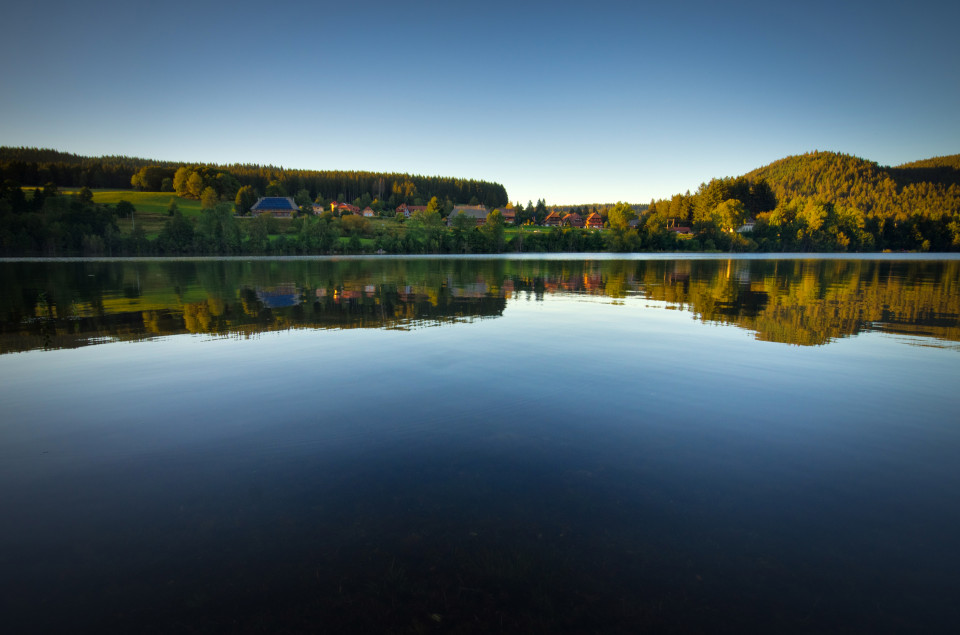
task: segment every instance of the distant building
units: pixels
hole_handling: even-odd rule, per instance
[[[262,214],[266,214],[281,218],[289,218],[299,209],[292,197],[261,197],[251,208],[251,215],[258,216]]]
[[[515,208],[508,208],[506,209],[502,209],[500,210],[505,223],[506,224],[515,224],[516,218]]]
[[[602,229],[604,225],[604,222],[601,215],[595,212],[590,214],[587,218],[585,222],[586,227],[596,229]]]
[[[376,214],[373,209],[368,206],[368,207],[364,208],[362,212],[362,216],[365,217],[372,217],[376,216]]]
[[[565,215],[562,220],[562,224],[570,227],[581,228],[585,227],[585,223],[583,218],[579,213],[573,212]]]
[[[341,215],[348,214],[360,214],[360,208],[351,204],[345,203],[338,203],[334,201],[331,205],[332,211]]]
[[[751,233],[754,229],[755,225],[755,221],[752,219],[747,219],[745,223],[736,230],[739,233]]]
[[[554,227],[559,227],[562,223],[562,217],[556,212],[552,210],[545,218],[543,222],[543,226]]]
[[[482,205],[475,206],[467,205],[462,205],[460,206],[455,206],[448,218],[448,225],[452,224],[452,220],[462,213],[467,216],[474,219],[477,226],[484,225],[489,211]]]
[[[409,218],[412,214],[418,211],[426,212],[427,206],[420,206],[408,205],[404,203],[397,207],[395,211],[403,214],[405,218]]]

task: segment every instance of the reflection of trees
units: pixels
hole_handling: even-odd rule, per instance
[[[43,347],[70,347],[107,339],[133,339],[181,333],[250,335],[266,331],[296,328],[408,328],[501,315],[509,299],[519,297],[541,300],[550,295],[589,295],[620,300],[633,296],[663,302],[689,310],[701,321],[734,325],[754,331],[759,339],[805,345],[821,344],[868,329],[960,341],[960,261],[908,262],[843,260],[755,260],[591,261],[363,259],[359,260],[87,262],[81,263],[11,263],[0,266],[4,293],[0,299],[0,352]]]
[[[868,329],[960,341],[960,262],[906,262],[843,260],[775,261],[691,261],[689,284],[680,285],[662,271],[646,272],[642,282],[647,297],[687,305],[702,321],[734,324],[755,331],[759,339],[804,345],[821,344]]]

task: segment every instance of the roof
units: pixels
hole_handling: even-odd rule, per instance
[[[298,207],[292,197],[261,197],[251,208],[251,210],[283,210],[296,211]]]
[[[477,219],[481,218],[486,219],[488,211],[484,206],[456,206],[450,214],[451,219],[461,213],[465,214],[467,216]]]

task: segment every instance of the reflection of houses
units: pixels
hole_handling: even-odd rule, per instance
[[[292,198],[288,197],[260,197],[258,201],[252,206],[250,211],[252,216],[258,216],[262,214],[267,214],[275,217],[290,218],[294,212],[298,209],[296,204]]]
[[[565,215],[562,220],[563,225],[570,227],[579,228],[585,227],[585,223],[583,217],[576,212],[572,212]]]
[[[477,282],[473,283],[468,283],[458,287],[454,287],[450,288],[450,295],[455,298],[482,298],[486,296],[488,291],[488,288],[485,282]]]
[[[295,284],[287,284],[273,287],[256,289],[256,295],[266,308],[276,308],[294,306],[300,304],[300,294]]]
[[[448,224],[460,214],[464,214],[466,216],[474,219],[477,226],[483,225],[485,224],[488,211],[483,205],[474,206],[467,205],[455,206],[448,219]]]
[[[559,227],[562,223],[562,217],[556,212],[552,210],[545,218],[543,222],[543,226],[554,227]]]
[[[587,228],[596,229],[602,229],[604,224],[601,215],[595,212],[589,215],[586,220],[585,224]]]
[[[584,288],[591,292],[601,290],[604,288],[602,272],[598,268],[590,271],[585,272],[582,279],[583,285]]]

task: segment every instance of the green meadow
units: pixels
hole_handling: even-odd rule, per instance
[[[130,234],[135,223],[144,230],[149,238],[155,238],[163,228],[164,223],[169,217],[167,212],[170,201],[174,200],[183,215],[189,218],[198,217],[201,211],[201,203],[197,200],[178,197],[173,192],[142,192],[131,190],[101,189],[92,189],[94,203],[115,205],[122,200],[130,202],[136,208],[135,219],[125,218],[118,219],[118,226],[122,234]],[[73,194],[79,191],[79,188],[58,188],[62,194]],[[22,188],[29,193],[36,188]]]
[[[129,201],[136,209],[134,218],[121,218],[116,222],[122,234],[130,234],[135,224],[142,229],[150,239],[156,238],[169,218],[167,211],[171,200],[175,201],[182,214],[188,218],[196,218],[200,216],[202,209],[200,201],[193,199],[179,197],[171,192],[143,192],[132,190],[92,189],[94,202],[114,206],[121,200]],[[284,231],[289,223],[289,219],[277,219],[279,231]],[[79,188],[58,188],[62,194],[73,194],[79,191]],[[30,193],[35,188],[22,188]],[[248,219],[241,219],[242,224]]]
[[[173,193],[167,192],[141,192],[129,190],[93,190],[95,203],[115,205],[122,199],[132,203],[136,210],[133,220],[128,218],[118,220],[118,225],[122,233],[127,234],[131,232],[135,223],[141,227],[148,237],[153,238],[159,234],[164,224],[169,217],[167,211],[171,200],[175,201],[182,214],[188,218],[197,217],[201,214],[201,203],[197,200],[178,197]]]

